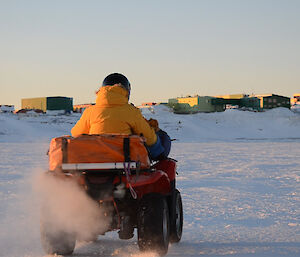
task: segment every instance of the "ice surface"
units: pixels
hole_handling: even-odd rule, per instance
[[[170,133],[171,137],[178,140],[173,143],[171,157],[178,159],[178,170],[177,185],[182,193],[184,209],[184,231],[182,241],[176,245],[171,245],[167,256],[230,256],[234,257],[257,256],[269,257],[274,256],[300,257],[300,115],[286,109],[280,108],[261,113],[246,112],[231,110],[221,113],[185,115],[174,115],[164,106],[159,106],[151,110],[143,110],[143,114],[148,118],[157,118],[162,128]],[[32,182],[35,176],[47,169],[47,158],[46,154],[51,137],[70,133],[70,129],[80,116],[76,114],[69,116],[40,115],[36,116],[18,116],[10,114],[0,114],[0,257],[36,257],[44,256],[39,239],[39,201],[32,189]],[[114,256],[155,257],[154,253],[144,254],[139,253],[135,238],[127,241],[118,240],[116,233],[109,233],[104,237],[100,236],[96,243],[82,243],[77,245],[73,256]]]

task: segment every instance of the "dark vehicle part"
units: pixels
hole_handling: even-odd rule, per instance
[[[167,202],[165,197],[161,195],[157,194],[150,194],[144,196],[140,203],[138,214],[138,245],[141,251],[154,251],[162,256],[166,254],[168,250],[169,241],[170,235],[170,229],[169,210]]]
[[[174,202],[173,200],[174,205],[172,210],[173,215],[170,226],[170,242],[173,243],[177,243],[181,240],[183,227],[183,213],[182,200],[180,192],[176,189],[175,188],[174,197]]]
[[[73,252],[75,247],[76,239],[75,235],[58,229],[59,228],[54,228],[53,225],[44,221],[41,221],[40,231],[41,235],[41,240],[42,246],[45,252],[48,254],[67,255],[71,255]]]

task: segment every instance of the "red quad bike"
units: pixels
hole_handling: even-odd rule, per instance
[[[103,208],[107,216],[111,217],[109,227],[104,233],[109,231],[118,230],[120,239],[131,239],[134,235],[134,229],[137,228],[138,246],[141,251],[155,251],[161,256],[167,254],[169,243],[176,243],[181,240],[183,223],[183,216],[182,201],[180,193],[176,188],[176,161],[169,158],[155,162],[149,160],[148,153],[142,137],[131,135],[83,135],[75,138],[68,136],[60,137],[52,139],[49,151],[49,169],[48,174],[60,177],[65,177],[76,180],[89,197],[98,203],[100,212]],[[68,255],[73,253],[77,236],[61,230],[53,231],[53,226],[47,226],[47,221],[41,221],[41,242],[46,254],[55,254]]]

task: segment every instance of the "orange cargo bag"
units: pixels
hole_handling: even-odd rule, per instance
[[[66,136],[54,138],[51,140],[49,152],[49,169],[52,170],[61,169],[63,163],[101,163],[132,162],[139,162],[140,168],[145,169],[150,167],[150,162],[147,149],[145,147],[143,138],[135,135],[122,135],[104,134],[102,135],[83,135],[76,137]]]

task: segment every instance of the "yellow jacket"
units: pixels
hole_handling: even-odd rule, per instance
[[[151,146],[156,143],[157,139],[154,129],[150,127],[148,123],[142,115],[140,110],[128,103],[128,93],[125,89],[118,85],[110,86],[101,87],[97,94],[96,105],[87,108],[83,113],[80,119],[71,130],[72,136],[76,137],[81,134],[111,134],[109,133],[142,135],[145,137],[147,145]]]

